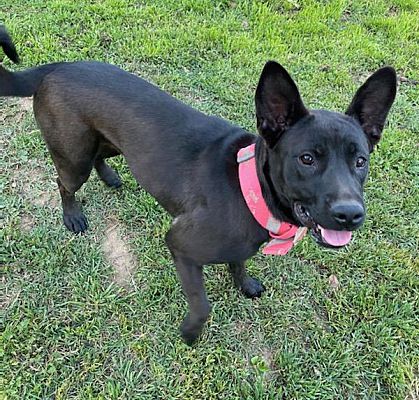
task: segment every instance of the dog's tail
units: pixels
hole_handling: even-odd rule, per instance
[[[60,64],[50,64],[17,72],[10,72],[0,65],[0,96],[30,97],[34,94],[45,76],[56,68]],[[12,40],[6,29],[3,25],[0,25],[0,48],[2,48],[7,57],[15,63],[19,63],[19,57]]]

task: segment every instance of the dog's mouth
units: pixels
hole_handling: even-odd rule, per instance
[[[300,223],[306,227],[310,228],[310,232],[313,237],[318,244],[326,247],[335,248],[339,248],[345,246],[350,242],[352,235],[352,231],[340,231],[328,229],[324,228],[315,222],[314,218],[311,216],[309,212],[301,203],[295,202],[294,205],[294,213]]]

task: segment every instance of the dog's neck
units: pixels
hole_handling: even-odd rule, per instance
[[[257,174],[261,187],[263,197],[267,205],[269,210],[276,219],[290,223],[297,226],[302,225],[294,218],[291,207],[292,207],[289,201],[281,190],[277,190],[274,186],[270,174],[269,155],[269,151],[264,141],[261,137],[257,137],[256,144],[255,153]]]

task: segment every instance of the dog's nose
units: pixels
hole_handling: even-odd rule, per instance
[[[364,219],[365,213],[364,209],[362,205],[356,202],[340,202],[332,205],[331,212],[332,216],[337,223],[343,227],[348,228],[354,228],[358,226],[362,223]]]

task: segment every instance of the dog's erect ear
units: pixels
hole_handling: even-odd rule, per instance
[[[386,119],[386,118],[395,98],[397,89],[397,78],[395,70],[391,67],[385,67],[378,70],[372,75],[367,80],[358,90],[347,110],[346,114],[355,118],[360,124],[368,139],[370,147],[370,151],[373,151],[375,145],[379,142]]]
[[[283,132],[290,126],[309,113],[302,101],[297,86],[284,68],[279,64],[273,61],[268,61],[264,67],[256,90],[255,99],[257,123],[257,127],[260,134],[265,140],[269,147],[273,147]]]

